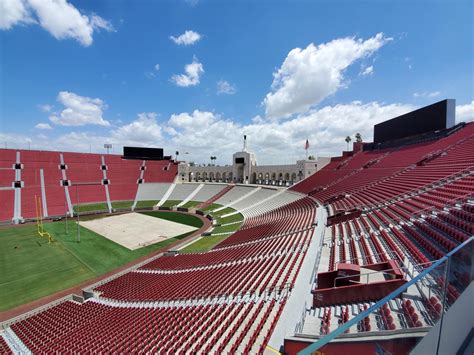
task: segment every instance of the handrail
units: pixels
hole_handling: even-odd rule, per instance
[[[471,236],[469,239],[459,245],[444,256],[435,262],[411,280],[398,288],[385,297],[378,301],[367,309],[362,312],[357,316],[348,321],[326,336],[313,343],[298,353],[298,355],[309,355],[331,341],[338,336],[342,334],[351,327],[362,319],[363,319],[389,301],[397,296],[428,274],[447,260],[453,255],[474,240],[474,236]]]

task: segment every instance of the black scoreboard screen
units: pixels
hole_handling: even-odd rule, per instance
[[[163,152],[163,148],[152,148],[132,147],[124,147],[123,154],[123,159],[129,159],[152,160],[164,160]]]
[[[413,136],[424,133],[432,132],[452,127],[455,119],[455,100],[447,99],[408,113],[378,124],[374,126],[374,143],[381,143]]]

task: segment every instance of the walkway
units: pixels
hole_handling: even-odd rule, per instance
[[[324,238],[324,234],[327,217],[327,211],[321,206],[317,209],[316,218],[318,224],[314,231],[307,253],[295,282],[295,286],[291,293],[271,338],[268,345],[275,349],[280,349],[283,345],[285,336],[294,335],[295,328],[305,313],[307,307],[311,307],[312,301],[312,296],[310,292],[315,278],[320,256],[322,242]],[[269,351],[265,352],[269,354],[275,354]]]

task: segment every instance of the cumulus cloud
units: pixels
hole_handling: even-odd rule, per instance
[[[168,37],[175,43],[175,44],[189,46],[187,45],[192,45],[200,40],[202,36],[198,33],[189,29],[182,34],[177,37],[173,36]]]
[[[92,98],[81,96],[71,92],[61,91],[58,95],[57,100],[65,107],[59,114],[55,113],[49,116],[50,121],[56,124],[66,126],[74,126],[93,125],[110,126],[109,122],[103,118],[103,112],[107,107],[101,99],[97,98]]]
[[[390,40],[382,32],[366,40],[358,39],[352,37],[336,39],[324,44],[316,45],[312,43],[303,49],[299,48],[291,49],[281,66],[273,75],[272,91],[268,93],[263,101],[267,117],[271,119],[287,118],[296,113],[306,112],[313,106],[319,103],[327,97],[335,93],[344,85],[344,71],[357,60],[368,57],[374,53]]]
[[[17,24],[26,24],[35,22],[32,17],[27,7],[25,2],[21,0],[2,0],[0,3],[0,29],[8,30]]]
[[[438,91],[435,91],[431,92],[415,92],[413,95],[414,98],[433,98],[439,96],[441,93]]]
[[[49,130],[53,128],[47,123],[39,123],[34,127],[37,129],[45,130]]]
[[[173,75],[171,79],[177,86],[184,87],[195,86],[200,83],[200,77],[204,72],[203,65],[195,57],[192,63],[184,66],[185,74]]]
[[[232,84],[225,80],[219,80],[217,83],[217,93],[218,95],[223,94],[231,95],[235,94],[237,90],[235,86],[235,85]]]
[[[166,146],[171,146],[170,150],[185,150],[190,152],[189,159],[193,159],[199,162],[204,162],[209,154],[219,155],[222,162],[230,163],[232,154],[242,148],[241,135],[248,134],[250,147],[256,153],[260,163],[289,163],[305,157],[304,142],[309,138],[312,153],[324,156],[330,156],[339,155],[345,147],[344,138],[348,135],[352,136],[357,132],[361,133],[364,140],[369,141],[373,138],[373,125],[382,121],[398,116],[415,108],[409,105],[399,104],[386,105],[374,102],[364,104],[358,101],[349,103],[315,109],[282,122],[263,120],[258,116],[249,124],[242,124],[212,112],[196,110],[190,113],[185,112],[171,116],[168,121],[163,123],[166,127],[173,127],[173,133],[165,141]]]
[[[247,134],[250,149],[256,153],[259,165],[292,163],[305,157],[304,144],[307,138],[310,143],[310,153],[319,156],[338,156],[346,147],[345,136],[352,136],[359,131],[365,141],[371,141],[373,137],[373,125],[411,111],[419,107],[401,103],[385,104],[374,102],[363,103],[355,101],[347,103],[313,109],[283,122],[269,121],[258,116],[246,125],[214,112],[197,110],[178,113],[159,120],[156,113],[141,113],[132,121],[111,129],[108,133],[100,135],[96,131],[82,132],[71,132],[59,136],[49,135],[47,149],[62,150],[103,152],[103,142],[113,143],[115,151],[119,151],[123,145],[156,146],[165,148],[165,154],[170,154],[175,151],[189,152],[185,158],[200,163],[207,162],[209,155],[217,156],[222,164],[230,164],[233,153],[242,148],[242,135]],[[44,149],[44,140],[39,140],[38,135],[30,136],[23,134],[9,134],[0,132],[0,142],[11,148],[27,148],[29,142],[34,149]],[[472,121],[474,117],[474,101],[468,104],[456,106],[457,121]]]
[[[0,29],[9,29],[16,25],[23,24],[31,24],[35,23],[39,25],[58,40],[70,38],[77,40],[82,46],[90,46],[93,41],[93,33],[97,30],[114,31],[113,25],[107,20],[95,14],[86,15],[80,12],[76,7],[64,0],[2,0],[0,3]]]
[[[471,103],[463,105],[458,105],[456,108],[456,122],[469,122],[474,121],[474,101],[471,101]]]
[[[157,114],[153,112],[143,113],[138,114],[138,118],[130,123],[122,126],[112,132],[112,136],[115,140],[123,142],[124,141],[142,145],[145,144],[155,144],[161,140],[162,136],[162,130],[157,120]]]

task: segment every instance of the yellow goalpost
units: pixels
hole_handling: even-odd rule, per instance
[[[41,198],[35,195],[36,218],[37,229],[38,233],[41,237],[47,237],[48,239],[48,243],[52,243],[53,239],[49,233],[44,231],[42,213],[43,215],[42,209]]]

